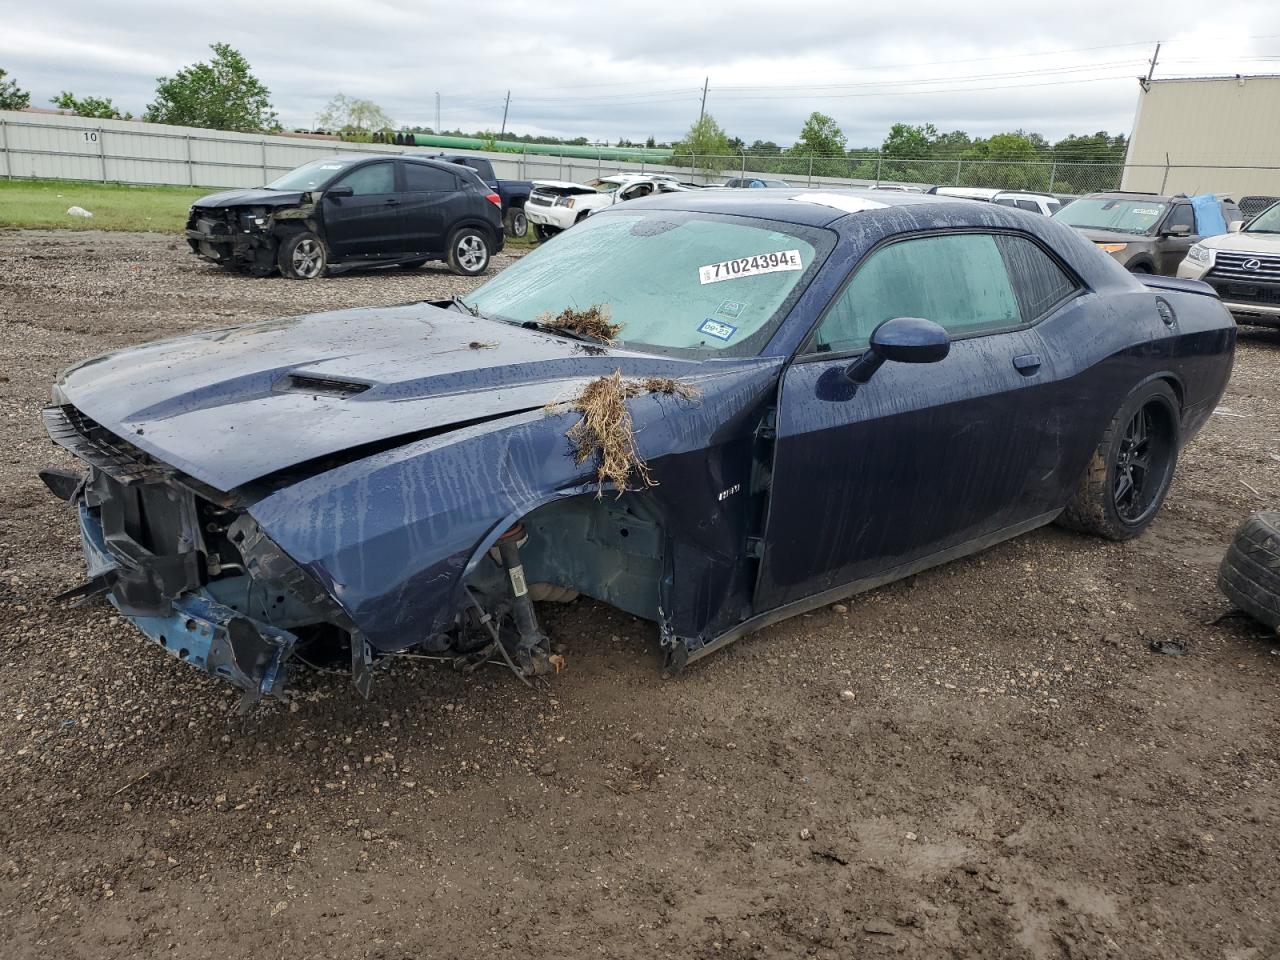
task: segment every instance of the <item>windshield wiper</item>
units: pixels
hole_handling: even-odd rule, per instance
[[[554,326],[535,320],[518,323],[522,328],[541,331],[579,341],[605,346],[612,346],[615,342],[601,337],[562,327]]]
[[[477,308],[470,305],[465,302],[460,295],[455,294],[451,298],[451,304],[460,310],[465,312],[474,317],[480,318],[481,314]]]

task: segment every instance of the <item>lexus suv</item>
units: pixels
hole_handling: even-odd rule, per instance
[[[1280,328],[1280,202],[1275,202],[1237,231],[1204,239],[1193,245],[1177,270],[1178,277],[1205,281],[1215,289],[1226,306],[1240,323]]]
[[[191,208],[185,234],[194,255],[226,267],[263,277],[277,270],[290,279],[313,279],[339,267],[393,265],[413,269],[431,260],[444,260],[455,273],[472,276],[484,273],[492,256],[501,250],[504,242],[500,198],[469,169],[433,159],[356,156],[328,157],[309,162],[261,188],[229,190],[201,198]]]

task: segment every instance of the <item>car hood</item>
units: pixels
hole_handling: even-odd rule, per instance
[[[54,388],[54,403],[68,403],[107,430],[181,472],[224,492],[278,471],[361,447],[515,415],[574,396],[588,380],[620,370],[624,375],[690,377],[735,361],[697,362],[597,346],[421,303],[392,308],[361,309],[280,319],[153,343],[100,356],[65,370]]]
[[[1280,234],[1271,234],[1240,232],[1219,235],[1202,239],[1200,243],[1209,248],[1220,251],[1247,253],[1261,253],[1280,254]]]
[[[1132,243],[1153,242],[1156,238],[1149,235],[1141,234],[1137,235],[1128,233],[1098,229],[1077,227],[1073,228],[1087,239],[1095,243]]]
[[[252,189],[236,189],[224,191],[202,197],[193,203],[193,207],[214,209],[238,206],[264,206],[273,207],[297,205],[301,202],[302,192],[296,191],[280,191],[254,188]]]

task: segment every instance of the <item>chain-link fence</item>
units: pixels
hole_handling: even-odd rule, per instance
[[[951,159],[894,157],[871,151],[838,157],[731,155],[674,155],[670,165],[688,169],[697,182],[713,182],[726,177],[756,177],[785,179],[794,184],[812,185],[837,180],[854,182],[865,185],[898,184],[926,187],[935,186],[984,187],[1066,194],[1078,194],[1120,189],[1124,162],[1083,162],[1072,160],[997,161],[960,158]]]

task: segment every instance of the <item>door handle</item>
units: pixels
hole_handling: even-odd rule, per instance
[[[1038,355],[1032,354],[1017,356],[1013,360],[1013,364],[1018,371],[1024,376],[1031,376],[1037,373],[1042,365],[1042,360]]]
[[[390,198],[384,201],[386,205],[396,205],[400,203],[400,200],[396,198]]]

